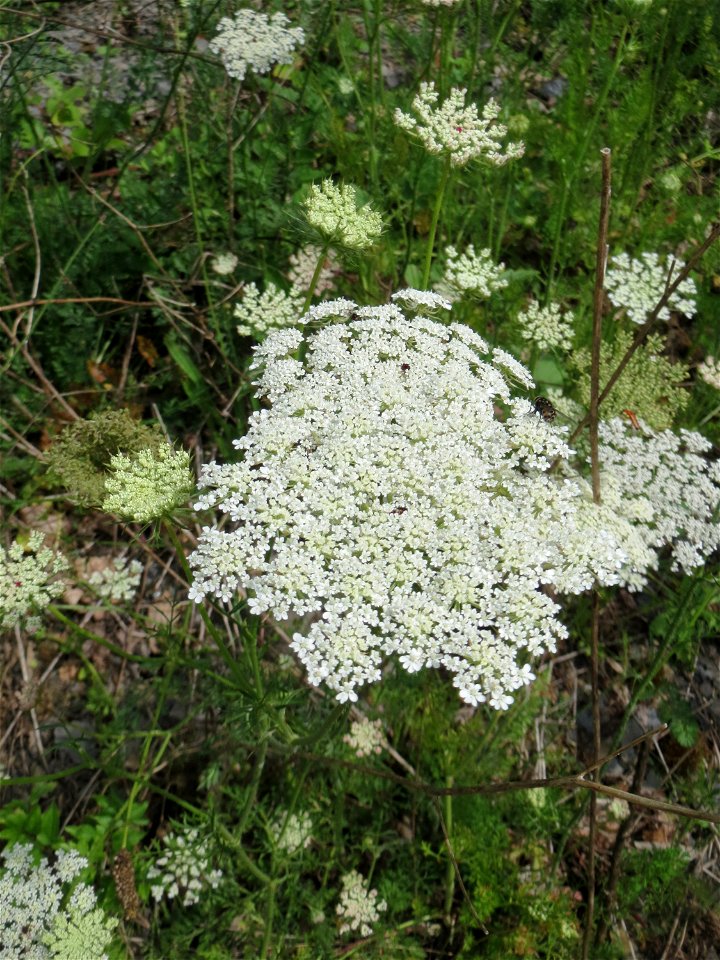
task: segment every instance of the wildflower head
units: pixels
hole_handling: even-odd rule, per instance
[[[313,184],[305,205],[306,216],[309,223],[324,237],[337,245],[359,250],[369,247],[379,238],[383,226],[381,216],[368,205],[358,206],[356,187],[345,184],[338,186],[330,179],[326,179],[319,185]]]
[[[300,322],[300,313],[303,302],[303,298],[300,292],[293,287],[290,292],[283,291],[270,282],[262,294],[254,283],[249,283],[245,286],[242,300],[235,308],[235,317],[239,322],[236,329],[239,334],[261,340],[270,329],[295,325]]]
[[[340,896],[340,901],[336,909],[337,914],[343,921],[339,930],[340,934],[358,931],[361,937],[369,937],[373,931],[371,924],[378,922],[380,913],[387,909],[387,904],[385,900],[378,901],[378,894],[376,890],[369,890],[367,882],[358,871],[353,870],[342,877],[342,890]]]
[[[698,365],[697,372],[699,377],[706,383],[715,389],[720,391],[720,360],[716,360],[713,356],[708,356]]]
[[[304,31],[298,27],[288,27],[289,21],[285,14],[277,12],[271,16],[248,9],[240,9],[233,18],[223,17],[219,22],[217,34],[209,45],[211,51],[220,57],[229,76],[242,81],[249,68],[257,74],[266,74],[274,63],[292,64],[296,46],[304,42]]]
[[[617,542],[584,536],[568,537],[582,496],[578,486],[548,474],[552,461],[570,456],[561,428],[538,417],[529,399],[514,394],[514,385],[532,390],[530,373],[507,352],[493,350],[466,325],[442,325],[420,314],[408,319],[397,303],[361,308],[349,301],[333,301],[325,316],[354,314],[356,319],[323,327],[309,336],[302,361],[293,356],[303,338],[299,330],[274,331],[255,351],[258,391],[272,405],[252,415],[247,435],[235,443],[245,456],[240,462],[203,468],[198,509],[217,507],[230,522],[205,529],[190,560],[195,576],[190,595],[199,602],[207,593],[229,601],[240,586],[246,589],[253,612],[269,611],[281,621],[293,614],[305,618],[305,629],[294,633],[292,647],[306,666],[311,683],[329,685],[340,701],[356,700],[358,685],[378,680],[384,659],[394,655],[408,672],[441,665],[450,671],[463,700],[506,708],[515,690],[533,678],[526,656],[551,648],[565,632],[555,602],[540,587],[546,583],[563,592],[581,592],[595,581],[614,582],[625,555]]]
[[[105,512],[117,514],[125,519],[145,523],[167,516],[177,507],[185,504],[195,488],[190,469],[189,454],[182,450],[176,451],[167,443],[155,451],[150,449],[142,450],[132,456],[117,454],[110,459],[110,472],[106,479],[106,496],[101,507]]]
[[[69,567],[64,557],[43,546],[44,536],[38,532],[32,532],[25,544],[15,540],[6,551],[0,545],[0,630],[8,629],[20,623],[30,630],[38,625],[37,615],[56,597],[62,593],[65,584],[57,577]]]
[[[463,166],[473,160],[479,160],[491,166],[502,166],[510,160],[521,157],[524,152],[524,143],[507,143],[503,149],[502,139],[507,135],[507,128],[496,121],[501,111],[495,100],[490,99],[479,114],[476,104],[464,105],[467,92],[464,88],[452,88],[447,99],[438,107],[439,94],[432,82],[422,82],[412,105],[416,117],[397,109],[394,116],[396,125],[417,136],[429,152],[447,156],[453,166]]]
[[[40,960],[75,960],[81,956],[84,960],[108,960],[106,949],[110,946],[118,919],[107,917],[102,909],[98,907],[95,892],[88,884],[77,882],[80,874],[88,865],[88,861],[74,850],[60,851],[52,864],[45,858],[36,858],[30,845],[17,844],[4,850],[0,855],[3,862],[0,866],[0,955],[10,957],[31,957]]]
[[[209,887],[214,889],[218,887],[223,875],[221,871],[211,867],[212,855],[208,840],[202,837],[198,828],[183,826],[163,837],[163,851],[148,870],[147,877],[151,884],[151,894],[155,900],[179,898],[184,906],[190,906],[199,902],[201,891]]]
[[[110,565],[93,571],[88,577],[87,581],[94,589],[99,597],[114,602],[130,602],[135,597],[143,569],[142,564],[136,560],[130,560],[120,557],[115,557]]]
[[[321,248],[314,245],[307,245],[290,256],[290,267],[289,278],[294,288],[303,293],[307,293],[311,284],[319,258],[322,254]],[[313,293],[318,295],[332,288],[339,268],[329,250],[324,258],[324,262],[318,275]]]
[[[543,308],[535,301],[531,301],[526,310],[520,313],[518,317],[522,335],[524,339],[533,341],[541,350],[556,349],[564,351],[569,351],[572,345],[573,329],[573,318],[571,312],[562,313],[559,305],[552,303]]]
[[[277,848],[289,854],[295,853],[310,846],[312,842],[313,823],[309,814],[302,812],[298,814],[293,813],[289,814],[284,810],[280,810],[270,825],[270,830]]]
[[[344,742],[349,745],[359,759],[373,754],[380,755],[387,746],[383,732],[383,725],[381,720],[370,721],[366,718],[352,723],[348,734],[343,737]]]
[[[638,324],[644,323],[664,294],[670,267],[670,262],[661,262],[657,253],[643,253],[640,259],[631,259],[625,252],[611,258],[605,279],[605,286],[610,300],[615,306],[624,310],[629,319]],[[669,320],[671,308],[690,317],[695,315],[697,290],[693,280],[687,277],[675,291],[658,315],[660,319]],[[671,280],[675,278],[685,266],[681,261],[675,259]]]
[[[238,262],[237,256],[231,253],[227,252],[219,254],[213,258],[211,266],[214,272],[221,276],[226,276],[232,274],[237,266]]]
[[[506,287],[508,283],[507,279],[503,276],[504,264],[495,265],[489,248],[476,253],[474,246],[470,243],[462,254],[452,246],[445,247],[445,272],[441,281],[436,286],[436,290],[455,302],[465,296],[470,296],[476,299],[487,299],[496,291]]]

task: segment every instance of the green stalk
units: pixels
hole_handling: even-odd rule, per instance
[[[456,876],[455,867],[452,858],[448,855],[446,870],[444,914],[448,920],[451,915],[452,905],[454,897]],[[451,794],[446,794],[443,798],[444,817],[447,835],[447,843],[450,844],[453,832],[453,798]],[[450,789],[454,784],[454,778],[451,773],[446,776],[445,786]]]
[[[428,238],[421,287],[421,289],[428,289],[432,260],[433,252],[439,219],[446,190],[450,178],[451,168],[451,164],[450,157],[446,157],[440,184],[436,196]]]
[[[303,314],[307,311],[314,295],[315,289],[317,283],[330,246],[330,242],[326,241],[321,250],[309,287],[302,309]]]

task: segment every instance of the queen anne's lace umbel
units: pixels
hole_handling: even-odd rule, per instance
[[[509,142],[503,147],[502,142],[507,133],[507,127],[497,122],[501,109],[494,99],[490,99],[479,113],[475,103],[465,104],[466,88],[452,88],[447,99],[438,106],[440,95],[433,82],[422,82],[412,105],[415,117],[397,108],[394,115],[395,123],[404,130],[417,136],[430,153],[446,155],[453,166],[463,166],[473,160],[481,160],[489,165],[500,166],[523,155],[525,144]]]
[[[631,259],[625,252],[612,257],[606,274],[605,283],[609,298],[616,307],[624,308],[630,320],[638,324],[643,324],[664,294],[670,265],[662,263],[655,252],[646,252],[641,255],[641,259]],[[670,309],[674,309],[690,317],[695,315],[697,289],[693,280],[686,277],[669,299],[668,304],[661,309],[658,315],[659,319],[666,320],[670,319]],[[683,261],[675,260],[671,280],[676,277],[684,267]]]
[[[267,73],[274,63],[292,63],[295,47],[304,42],[304,31],[298,27],[289,27],[289,19],[280,11],[271,16],[248,9],[242,9],[235,14],[234,18],[223,17],[218,24],[218,33],[209,45],[211,51],[220,56],[229,76],[242,81],[249,68],[258,74]]]
[[[294,634],[293,645],[313,684],[326,683],[341,701],[357,699],[357,686],[378,680],[385,657],[395,654],[408,672],[442,666],[452,673],[463,700],[506,708],[513,692],[533,678],[527,658],[552,649],[565,631],[557,616],[559,606],[541,589],[544,584],[566,594],[584,591],[595,582],[618,583],[629,560],[620,540],[586,518],[593,511],[576,481],[548,474],[552,461],[570,456],[562,429],[539,418],[528,399],[512,396],[511,383],[532,391],[530,373],[505,351],[493,350],[465,325],[444,326],[420,315],[408,320],[396,304],[354,309],[355,320],[326,326],[308,337],[303,361],[293,355],[304,338],[296,328],[273,332],[255,352],[259,391],[272,405],[253,413],[247,435],[235,443],[245,456],[239,464],[207,464],[199,480],[205,491],[196,509],[218,508],[231,522],[205,528],[191,562],[195,577],[190,596],[199,601],[208,594],[230,602],[239,588],[246,589],[253,612],[271,611],[277,619],[311,615],[311,626]],[[338,311],[346,316],[347,301],[339,301]]]

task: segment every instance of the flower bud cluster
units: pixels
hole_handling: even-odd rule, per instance
[[[701,379],[716,390],[720,390],[720,361],[709,355],[698,365],[697,372]]]
[[[190,471],[189,454],[183,450],[176,451],[167,444],[154,451],[150,449],[142,450],[131,456],[116,454],[110,459],[110,471],[105,480],[106,496],[102,505],[104,512],[117,514],[126,519],[146,523],[169,514],[177,507],[185,503],[195,488]]]
[[[440,95],[433,82],[422,82],[412,104],[413,109],[419,119],[399,109],[395,109],[394,120],[399,127],[418,137],[430,154],[445,154],[453,166],[463,166],[473,160],[481,160],[490,166],[500,166],[523,155],[525,146],[522,142],[505,144],[504,153],[502,142],[507,133],[507,127],[496,122],[501,110],[495,99],[490,99],[479,114],[476,104],[465,105],[467,90],[463,88],[452,88],[447,99],[438,107]]]
[[[383,225],[381,215],[368,204],[359,207],[356,188],[348,184],[336,185],[331,179],[326,179],[319,185],[313,184],[305,205],[307,219],[323,236],[339,245],[352,249],[363,249],[372,245],[380,236]]]

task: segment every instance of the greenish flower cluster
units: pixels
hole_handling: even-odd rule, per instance
[[[99,506],[105,495],[105,483],[109,464],[112,456],[121,452],[129,456],[146,449],[157,450],[167,443],[158,425],[147,426],[133,419],[129,412],[124,409],[105,411],[67,426],[48,451],[47,458],[51,478],[62,484],[77,503],[83,506]]]
[[[73,850],[58,852],[52,866],[45,857],[36,863],[31,844],[17,844],[0,854],[4,864],[0,872],[0,957],[28,960],[108,960],[106,949],[111,944],[118,919],[107,917],[97,903],[95,892],[88,884],[74,882],[89,862]]]
[[[328,239],[337,244],[353,249],[363,249],[371,246],[381,235],[383,225],[381,215],[368,204],[358,207],[356,187],[348,185],[336,186],[331,179],[325,179],[321,185],[314,184],[305,203],[306,216],[309,223]]]
[[[131,602],[137,591],[144,566],[138,561],[117,557],[112,560],[112,565],[101,570],[94,571],[88,578],[88,583],[94,587],[99,596],[112,602]]]
[[[62,581],[55,578],[69,567],[66,558],[43,546],[44,536],[38,532],[32,532],[25,546],[16,540],[7,551],[0,546],[0,629],[8,629],[22,622],[27,629],[37,628],[38,623],[37,614],[62,592],[64,585]]]
[[[157,450],[149,449],[142,450],[132,456],[117,454],[110,459],[110,472],[106,479],[106,496],[102,504],[103,511],[117,514],[125,519],[145,523],[168,515],[177,507],[185,503],[194,491],[195,485],[191,474],[189,453],[183,450],[176,451],[166,443]]]
[[[635,353],[600,409],[602,420],[611,420],[629,410],[655,430],[662,430],[670,427],[679,412],[683,410],[689,400],[688,393],[679,388],[688,377],[688,367],[682,363],[671,363],[663,354],[663,339],[657,335],[651,335]],[[614,342],[601,344],[600,381],[603,385],[618,365],[633,340],[632,332],[616,331]],[[579,399],[588,408],[590,401],[590,350],[584,349],[576,352],[572,360],[580,372],[578,384]]]

